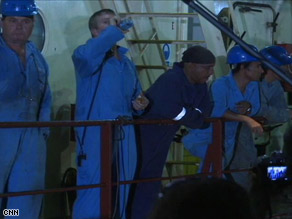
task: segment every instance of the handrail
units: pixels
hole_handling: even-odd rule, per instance
[[[166,125],[179,124],[179,121],[167,120],[168,119],[152,120],[144,120],[140,119],[134,120],[120,120],[84,121],[63,121],[41,122],[0,122],[0,128],[9,128],[32,127],[44,127],[89,126],[101,126],[101,136],[102,141],[101,154],[102,161],[101,168],[101,183],[99,184],[84,185],[64,188],[58,188],[39,190],[16,192],[0,194],[0,198],[31,195],[54,193],[64,192],[76,190],[90,189],[100,187],[101,189],[101,200],[102,218],[111,218],[112,210],[112,186],[117,186],[127,184],[174,179],[194,177],[195,175],[189,175],[166,177],[142,179],[128,181],[112,182],[111,174],[112,168],[111,166],[112,160],[113,132],[112,125],[127,125],[134,124],[138,125],[149,124],[164,124]],[[207,175],[211,175],[215,177],[221,177],[223,173],[249,171],[249,169],[222,171],[222,157],[223,141],[224,121],[231,121],[221,118],[206,118],[205,122],[213,123],[213,143],[209,146],[204,166],[203,173],[196,174],[195,176],[203,177]],[[256,117],[255,120],[263,120],[259,117]]]
[[[151,179],[136,180],[134,181],[112,182],[112,163],[113,129],[112,130],[113,125],[128,125],[133,124],[137,125],[150,124],[162,124],[167,125],[180,124],[180,122],[166,119],[154,120],[140,120],[142,119],[132,120],[117,119],[115,120],[91,121],[63,121],[41,122],[0,122],[0,128],[48,127],[85,126],[101,126],[101,139],[102,143],[101,152],[101,184],[77,186],[70,188],[63,188],[43,190],[28,191],[0,194],[0,198],[5,197],[29,195],[50,193],[51,192],[57,192],[68,191],[101,187],[101,214],[102,218],[111,218],[112,210],[112,186],[131,183],[138,183],[147,180],[149,181],[178,178],[185,178],[186,176]],[[214,123],[213,130],[214,133],[213,138],[213,143],[209,148],[215,147],[217,152],[221,153],[223,145],[222,139],[223,133],[222,127],[223,119],[219,118],[208,118],[204,121]],[[221,155],[217,157],[218,153],[216,153],[211,156],[208,154],[206,159],[209,165],[213,164],[212,169],[213,173],[209,173],[209,169],[202,173],[213,175],[219,178],[222,174],[222,168]]]
[[[181,122],[168,119],[159,119],[145,120],[139,119],[131,120],[116,119],[112,120],[82,120],[84,121],[78,120],[68,120],[56,121],[52,121],[40,122],[42,121],[34,122],[14,122],[16,121],[11,122],[7,121],[8,122],[0,122],[0,128],[5,128],[38,127],[70,127],[77,126],[75,127],[86,126],[99,126],[109,124],[109,123],[115,125],[128,125],[133,124],[131,125],[153,124],[169,124],[167,125],[176,124],[181,124],[179,123]],[[206,117],[205,122],[213,122],[219,119],[220,118],[207,118]]]
[[[247,52],[253,56],[257,58],[259,58],[260,62],[267,66],[267,67],[273,71],[282,79],[288,83],[292,86],[292,74],[289,74],[282,70],[279,66],[274,64],[269,61],[258,52],[254,50],[250,47],[250,45],[245,42],[239,37],[227,26],[221,22],[217,20],[214,16],[214,14],[212,14],[201,6],[200,4],[202,4],[197,0],[194,1],[190,0],[181,0],[193,9],[212,24],[227,35],[238,44]]]
[[[134,120],[125,120],[115,119],[113,120],[83,120],[85,121],[77,120],[65,120],[61,121],[39,122],[0,122],[0,128],[6,128],[37,127],[70,127],[77,126],[75,127],[86,126],[99,126],[108,124],[119,125],[141,124],[174,124],[178,123],[178,122],[170,120],[164,119],[166,120],[138,120],[140,119]]]

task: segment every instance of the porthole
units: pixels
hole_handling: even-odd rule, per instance
[[[33,31],[29,39],[30,41],[34,42],[38,49],[41,51],[43,50],[45,42],[45,26],[43,18],[40,12],[39,14],[35,15],[35,22]],[[2,33],[1,20],[0,22],[0,33]]]
[[[41,14],[42,13],[37,13],[39,14],[35,15],[35,20],[34,29],[31,35],[30,40],[35,43],[35,44],[40,51],[42,51],[44,47],[45,41],[45,26],[43,18]]]

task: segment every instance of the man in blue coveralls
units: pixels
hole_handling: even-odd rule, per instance
[[[28,40],[32,32],[34,25],[34,15],[38,14],[37,7],[33,0],[1,0],[2,27],[2,34],[0,34],[0,121],[20,121],[24,122],[31,121],[50,121],[51,99],[51,95],[48,83],[48,66],[44,58],[33,43]],[[39,190],[44,189],[46,158],[46,139],[49,133],[49,128],[0,128],[0,164],[1,168],[0,175],[0,193],[7,192],[15,192],[31,190]],[[6,206],[1,206],[8,209],[19,209],[19,214],[21,218],[39,219],[42,200],[42,195],[36,195],[34,196],[25,196],[8,198]],[[3,199],[1,199],[0,204],[3,204]]]
[[[270,69],[263,65],[263,68],[265,72],[265,75],[263,79],[260,83],[261,95],[261,107],[259,112],[257,116],[261,116],[267,119],[265,124],[270,125],[274,125],[278,123],[284,123],[289,121],[292,117],[292,111],[288,107],[285,95],[284,90],[281,84],[281,80],[277,74]],[[281,67],[284,71],[288,71],[288,66],[292,64],[292,58],[289,54],[285,48],[278,46],[274,45],[272,46],[268,46],[261,50],[261,54],[268,60],[273,63]],[[269,144],[266,149],[266,154],[271,154],[274,150],[281,151],[282,149],[282,143],[283,134],[278,133],[279,137],[276,139],[272,139],[272,144]]]
[[[237,169],[242,168],[249,168],[256,163],[257,155],[253,140],[252,133],[261,134],[263,129],[260,123],[250,117],[254,115],[260,110],[260,102],[259,81],[263,71],[261,64],[257,58],[250,55],[241,47],[237,45],[232,48],[227,55],[227,63],[231,64],[233,68],[229,74],[218,79],[211,86],[212,95],[214,102],[214,107],[212,113],[212,117],[222,117],[232,121],[225,122],[224,155],[223,159],[225,168]],[[190,131],[188,135],[183,138],[183,142],[185,146],[193,155],[204,159],[209,145],[212,141],[212,126],[207,129],[195,129]],[[248,189],[251,185],[250,176],[245,173],[233,173],[236,182]],[[257,51],[255,47],[252,48]]]
[[[141,141],[141,152],[142,156],[141,167],[139,174],[139,179],[161,177],[169,148],[175,134],[182,124],[191,128],[201,128],[204,124],[204,119],[209,116],[211,109],[211,104],[206,82],[210,76],[214,73],[215,57],[210,51],[203,47],[199,46],[192,46],[183,53],[182,62],[174,63],[173,68],[159,77],[146,93],[146,96],[150,102],[149,107],[142,119],[172,119],[180,122],[174,125],[141,125],[140,129]],[[146,219],[152,210],[157,199],[161,184],[162,183],[158,182],[138,183],[136,189],[132,209],[132,219]]]
[[[127,49],[116,45],[124,36],[127,31],[120,28],[120,21],[116,17],[114,11],[107,9],[103,9],[93,14],[89,20],[89,27],[92,37],[85,44],[78,47],[74,52],[72,57],[76,71],[77,88],[76,115],[76,120],[96,120],[115,119],[121,116],[125,116],[131,118],[136,111],[143,110],[148,104],[148,100],[143,96],[141,86],[138,80],[134,63],[127,58],[125,54]],[[78,173],[77,184],[81,185],[96,184],[100,183],[101,177],[100,153],[102,145],[101,144],[100,127],[89,127],[85,128],[77,128],[77,140],[78,144],[77,148],[78,158]],[[124,126],[116,133],[114,153],[114,161],[117,174],[116,178],[121,181],[133,179],[136,169],[136,161],[137,159],[135,135],[133,126]],[[101,212],[100,188],[82,190],[78,191],[76,200],[74,205],[73,218],[80,219],[98,218],[102,217]],[[118,205],[114,206],[115,212],[112,218],[126,218],[126,213],[125,211],[128,199],[129,185],[121,185],[117,190]]]

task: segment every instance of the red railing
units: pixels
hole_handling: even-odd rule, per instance
[[[41,122],[0,122],[0,128],[42,127],[67,127],[90,126],[101,126],[102,145],[101,152],[101,162],[102,167],[101,172],[101,184],[79,186],[41,190],[28,191],[11,193],[0,194],[0,198],[6,197],[30,195],[53,193],[101,187],[101,200],[102,218],[111,218],[112,210],[112,186],[116,186],[118,184],[126,184],[169,179],[185,177],[191,177],[189,176],[167,177],[130,181],[112,182],[112,161],[113,131],[112,127],[115,125],[130,125],[153,124],[170,125],[180,123],[172,120],[105,120],[101,121],[63,121]],[[213,123],[213,142],[209,147],[203,171],[203,174],[213,175],[214,177],[222,177],[222,156],[224,123],[222,119],[218,118],[209,118],[205,120],[208,122]],[[213,172],[210,172],[211,168]]]

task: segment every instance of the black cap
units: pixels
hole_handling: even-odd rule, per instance
[[[215,57],[211,51],[201,46],[193,46],[189,48],[183,53],[182,61],[185,62],[190,62],[200,64],[214,64],[216,59],[215,58]]]

